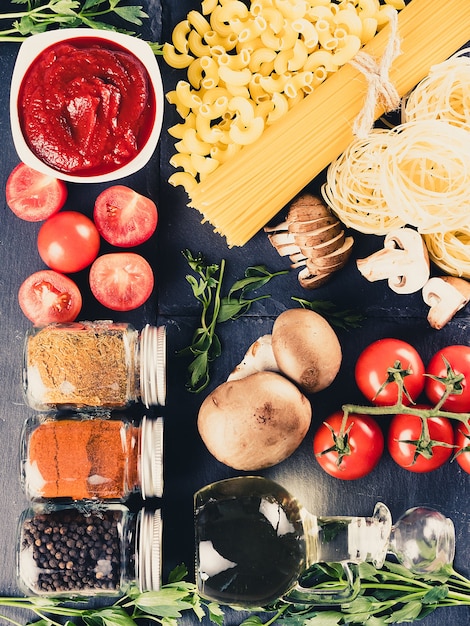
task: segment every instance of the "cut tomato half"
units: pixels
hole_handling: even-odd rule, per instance
[[[56,213],[63,207],[67,198],[67,188],[64,181],[48,176],[35,170],[23,163],[19,163],[13,170],[6,181],[6,202],[13,213],[23,220],[34,222],[44,220]]]
[[[127,311],[135,309],[144,304],[151,295],[154,285],[154,278],[151,266],[141,255],[131,252],[118,252],[101,255],[97,258],[91,266],[89,276],[90,288],[94,296],[103,306],[116,311]]]
[[[118,247],[134,247],[148,240],[156,230],[158,219],[157,207],[151,199],[138,193],[131,188],[121,185],[114,185],[103,191],[96,199],[94,209],[94,222],[101,236],[109,243]]]
[[[25,316],[35,325],[44,325],[57,322],[70,322],[75,320],[79,315],[82,305],[82,297],[78,286],[70,278],[52,270],[40,270],[27,277],[20,287],[18,294],[19,305]]]

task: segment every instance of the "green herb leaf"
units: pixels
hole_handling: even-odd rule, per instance
[[[422,601],[423,604],[435,604],[440,602],[444,600],[448,597],[449,593],[449,589],[447,585],[442,585],[434,587],[430,590],[423,596]]]
[[[352,309],[338,309],[334,302],[321,300],[311,301],[295,297],[291,298],[300,304],[303,308],[307,308],[316,312],[324,316],[331,325],[341,329],[348,330],[360,327],[365,318],[363,314]]]
[[[136,626],[135,622],[125,610],[117,606],[112,606],[97,610],[90,616],[85,615],[83,619],[90,626],[99,623],[103,624],[105,626]]]
[[[140,26],[143,24],[143,19],[149,16],[143,11],[141,6],[124,6],[122,7],[117,7],[114,9],[114,13],[124,20],[135,25]]]
[[[181,612],[194,608],[191,602],[187,600],[187,591],[174,588],[162,588],[160,591],[144,592],[134,600],[135,606],[146,613],[154,616],[176,618],[181,617]]]
[[[422,607],[422,603],[419,601],[412,601],[407,603],[401,608],[393,612],[386,622],[391,624],[396,623],[411,622],[418,618],[421,612]]]

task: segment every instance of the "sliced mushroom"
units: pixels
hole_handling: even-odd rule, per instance
[[[395,292],[401,294],[408,294],[413,293],[421,289],[429,279],[430,271],[429,255],[423,239],[419,233],[413,229],[406,227],[402,227],[389,232],[384,238],[384,248],[366,258],[357,260],[357,266],[362,275],[371,282],[382,280],[388,280],[389,287]]]
[[[470,283],[464,279],[451,276],[431,277],[424,286],[422,291],[424,302],[431,307],[427,317],[429,324],[434,328],[438,330],[442,329],[454,316],[459,311],[470,301]]]
[[[277,226],[264,227],[269,239],[281,256],[289,256],[292,269],[301,269],[298,276],[301,286],[308,289],[316,288],[326,283],[334,272],[339,270],[347,263],[353,244],[353,237],[346,237],[342,223],[334,216],[326,205],[318,198],[310,194],[304,194],[295,200],[291,205],[286,219]]]

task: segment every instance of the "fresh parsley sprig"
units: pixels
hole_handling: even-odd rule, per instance
[[[246,617],[246,612],[240,612],[240,626],[269,626],[275,623],[281,626],[340,626],[346,624],[358,626],[377,626],[418,621],[441,607],[470,606],[470,580],[457,573],[450,564],[438,573],[423,575],[414,574],[401,565],[388,561],[379,570],[369,563],[358,564],[360,587],[359,595],[352,601],[338,606],[327,607],[291,604],[280,600],[270,607],[258,611]],[[137,587],[132,587],[127,594],[108,606],[92,608],[87,604],[82,609],[76,600],[64,598],[60,600],[46,597],[0,597],[0,607],[20,609],[32,612],[40,626],[55,626],[65,618],[68,624],[91,626],[136,626],[150,621],[163,626],[177,626],[179,619],[190,612],[200,621],[205,617],[218,626],[224,626],[224,607],[204,599],[198,595],[195,583],[184,581],[188,573],[186,566],[182,564],[170,573],[168,581],[157,591],[140,592]],[[310,573],[315,577],[317,588],[344,588],[343,568],[333,562],[313,566],[316,571]],[[3,613],[0,618],[18,626],[17,622]]]
[[[142,6],[135,5],[127,6],[122,5],[121,0],[86,0],[82,2],[75,0],[49,0],[45,2],[33,0],[13,0],[14,4],[26,5],[24,9],[14,12],[0,13],[0,20],[7,20],[11,23],[8,28],[0,30],[0,41],[9,42],[21,42],[29,36],[40,33],[53,28],[68,28],[84,26],[88,28],[113,30],[133,35],[138,34],[134,31],[110,24],[102,19],[111,17],[136,26],[142,26],[143,22],[149,16],[143,11]],[[161,45],[154,43],[150,43],[155,54],[161,53]]]
[[[360,581],[360,592],[354,600],[337,607],[324,608],[287,605],[283,602],[278,603],[276,617],[277,623],[286,626],[299,626],[303,624],[323,626],[339,626],[343,624],[369,626],[384,626],[388,624],[408,623],[420,620],[440,607],[461,606],[470,606],[470,580],[456,572],[450,564],[437,573],[424,575],[414,574],[403,566],[387,560],[382,568],[378,569],[369,563],[358,564],[358,573]],[[331,590],[337,584],[340,588],[345,582],[341,580],[342,570],[337,564],[317,564],[317,574],[323,579],[318,584]],[[266,621],[254,616],[243,622],[244,626],[259,626]]]
[[[229,290],[226,296],[221,295],[225,266],[224,258],[219,264],[208,264],[201,253],[194,255],[191,251],[186,249],[183,254],[194,274],[187,275],[186,279],[190,285],[194,296],[201,304],[200,326],[195,330],[190,345],[179,352],[183,355],[191,355],[192,359],[188,367],[189,375],[188,390],[197,393],[206,388],[210,381],[210,364],[221,355],[222,348],[221,343],[216,331],[218,324],[236,319],[249,310],[253,303],[259,300],[270,297],[269,295],[259,295],[255,297],[248,297],[249,293],[266,285],[272,278],[288,272],[287,270],[272,273],[263,265],[248,267],[242,279],[236,281]]]

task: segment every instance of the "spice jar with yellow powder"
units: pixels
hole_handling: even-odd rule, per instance
[[[94,416],[79,414],[61,417],[54,414],[39,414],[26,420],[21,438],[21,480],[26,495],[33,500],[61,499],[84,500],[123,500],[135,492],[140,492],[143,498],[163,496],[163,418],[144,418],[137,422],[121,417]]]
[[[140,400],[147,406],[164,405],[166,393],[166,332],[164,327],[147,326],[139,333],[131,324],[97,321],[60,324],[52,324],[42,327],[34,327],[27,333],[24,352],[23,387],[27,403],[34,409],[41,411],[70,408],[83,410],[94,409],[122,409]]]

